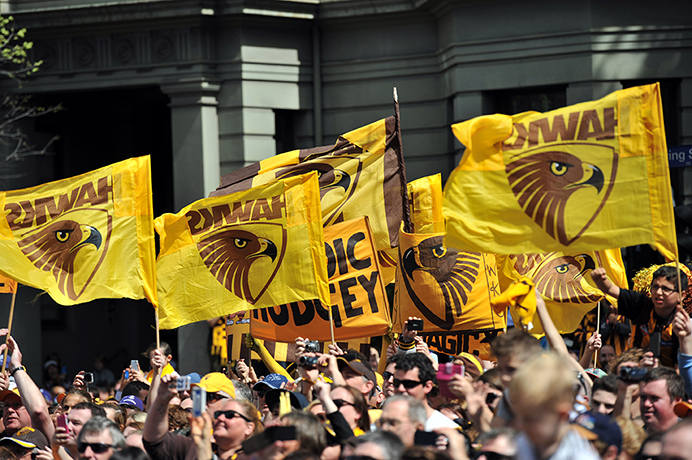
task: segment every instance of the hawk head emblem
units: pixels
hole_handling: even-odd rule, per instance
[[[255,303],[264,293],[276,274],[284,257],[286,238],[286,232],[280,224],[264,223],[255,223],[242,225],[242,229],[237,226],[225,226],[206,235],[197,242],[197,247],[201,257],[210,272],[227,290],[251,304]]]
[[[444,246],[443,235],[431,237],[422,241],[416,246],[406,249],[400,256],[400,265],[405,286],[409,296],[420,311],[429,321],[443,329],[450,330],[455,322],[454,315],[460,317],[479,272],[481,257],[480,253],[461,252]],[[441,312],[445,317],[440,317]]]
[[[39,269],[52,272],[61,293],[73,301],[77,300],[92,280],[107,253],[112,229],[112,218],[106,210],[92,209],[79,209],[66,212],[57,218],[38,227],[23,235],[18,242],[18,246],[28,259]]]
[[[587,144],[575,143],[558,146],[541,147],[518,154],[505,153],[506,172],[510,186],[519,204],[527,215],[552,237],[564,246],[568,246],[582,235],[598,216],[613,188],[618,162],[618,155],[612,148],[598,144]]]
[[[593,257],[588,254],[581,254],[572,256],[554,252],[547,254],[525,254],[510,256],[510,259],[514,259],[514,268],[521,275],[530,277],[534,282],[539,292],[547,299],[562,303],[575,303],[590,304],[600,300],[603,296],[588,283],[587,273],[595,269],[596,265]]]
[[[320,190],[320,196],[324,226],[332,225],[344,221],[342,209],[354,193],[360,177],[362,166],[359,158],[343,157],[318,160],[313,160],[308,163],[300,164],[281,169],[276,172],[276,179],[282,179],[305,174],[317,170]],[[357,171],[352,175],[347,171]]]

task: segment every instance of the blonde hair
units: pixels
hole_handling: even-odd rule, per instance
[[[622,450],[631,456],[635,456],[639,451],[644,440],[646,439],[647,435],[644,429],[631,419],[620,416],[616,416],[615,420],[619,427],[622,433]]]
[[[574,371],[566,365],[556,354],[550,353],[536,355],[532,357],[518,369],[509,386],[509,392],[510,400],[513,406],[555,409],[559,404],[564,403],[572,404],[576,395],[577,381]]]

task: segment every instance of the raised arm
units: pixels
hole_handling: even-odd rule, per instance
[[[0,354],[4,353],[5,348],[8,348],[10,374],[13,375],[23,404],[31,418],[33,428],[37,429],[43,433],[47,439],[52,439],[54,431],[54,426],[50,417],[47,404],[45,399],[37,386],[33,381],[22,364],[22,354],[15,340],[10,336],[6,344],[0,345]],[[8,329],[0,329],[0,337],[5,337],[9,333]]]
[[[161,377],[161,382],[156,397],[152,403],[145,422],[143,430],[143,439],[150,443],[157,443],[164,437],[169,430],[168,415],[169,404],[172,398],[178,394],[175,387],[175,383],[178,377],[176,373],[172,373]]]

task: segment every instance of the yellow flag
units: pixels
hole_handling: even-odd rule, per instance
[[[506,326],[506,319],[493,311],[489,301],[500,293],[495,264],[495,257],[491,254],[461,252],[445,246],[444,233],[422,234],[409,234],[402,230],[400,234],[399,263],[397,269],[397,281],[395,295],[395,321],[401,326],[410,315],[424,318],[424,334],[435,331],[476,331],[501,329]]]
[[[329,299],[317,177],[315,172],[281,180],[230,195],[199,200],[175,214],[166,214],[156,219],[154,225],[161,239],[161,248],[157,262],[157,277],[160,306],[160,328],[169,329],[239,311],[316,298]]]
[[[17,282],[10,278],[4,276],[0,273],[0,293],[16,293],[17,287]]]
[[[398,164],[396,150],[398,145],[394,131],[394,118],[390,117],[341,135],[333,146],[291,151],[277,155],[223,176],[220,187],[210,195],[217,196],[244,190],[282,178],[317,171],[319,175],[321,206],[324,226],[359,218],[364,215],[369,217],[377,249],[382,250],[396,247],[398,243],[398,226],[402,218],[404,194],[400,178],[401,170]]]
[[[659,85],[655,84],[618,91],[596,101],[579,104],[545,113],[528,112],[513,116],[501,115],[484,116],[451,126],[454,134],[467,149],[446,185],[444,210],[448,228],[448,244],[459,249],[504,254],[552,252],[575,253],[647,243],[652,244],[670,261],[677,255],[677,247]]]
[[[437,174],[432,176],[427,176],[413,181],[407,184],[408,194],[408,199],[412,224],[414,233],[440,233],[445,231],[445,226],[442,207],[443,198],[441,180],[441,175]]]
[[[336,340],[348,340],[387,334],[391,327],[388,302],[380,274],[378,260],[374,246],[367,217],[345,222],[324,228],[324,243],[331,294],[329,303],[334,324],[334,335]],[[315,299],[253,311],[251,317],[251,332],[253,337],[280,342],[291,342],[297,337],[307,337],[312,340],[327,341],[331,339],[328,307]]]
[[[603,294],[595,285],[590,275],[591,271],[600,267],[605,268],[609,279],[618,286],[624,288],[628,286],[626,274],[619,249],[596,251],[570,255],[558,252],[542,254],[523,254],[503,256],[497,256],[500,285],[503,292],[516,282],[525,277],[531,280],[544,299],[549,313],[558,330],[562,333],[570,333],[577,329],[583,317],[603,298]],[[523,321],[524,324],[532,323],[533,327],[528,332],[539,335],[544,333],[540,321],[536,315],[529,321]],[[512,315],[518,325],[520,317],[512,310]],[[609,302],[616,304],[616,299],[608,297]]]
[[[80,176],[16,191],[0,192],[0,203],[5,212],[0,222],[0,271],[23,284],[44,290],[59,304],[68,305],[86,302],[99,298],[146,298],[156,306],[153,219],[151,186],[150,159],[146,156],[123,161]]]

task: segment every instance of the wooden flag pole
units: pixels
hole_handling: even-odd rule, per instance
[[[402,218],[404,225],[404,231],[411,233],[413,232],[413,228],[410,215],[410,210],[408,200],[408,193],[407,189],[405,165],[403,155],[403,148],[401,130],[398,94],[397,88],[393,87],[393,92],[395,115],[395,126],[397,142],[399,147],[396,152],[397,156],[397,160],[400,172],[400,178],[402,197]]]
[[[601,301],[599,301],[597,305],[598,306],[597,311],[597,325],[596,332],[594,333],[599,334],[600,332],[600,319],[601,305]],[[594,355],[594,369],[598,368],[597,364],[598,362],[597,357],[598,359],[598,354],[599,350],[597,349],[596,348]]]
[[[332,307],[330,306],[328,307],[329,313],[329,319],[330,327],[331,341],[332,345],[336,345],[335,339],[334,328],[334,324],[332,312]]]
[[[160,335],[159,320],[158,307],[155,307],[155,319],[156,339],[156,348],[159,349],[160,347]]]
[[[4,373],[6,368],[8,352],[8,343],[12,328],[14,311],[16,299],[16,292],[18,288],[18,284],[14,292],[12,294],[11,305],[9,319],[8,328],[8,332],[6,338],[6,348],[4,352],[1,372]]]

